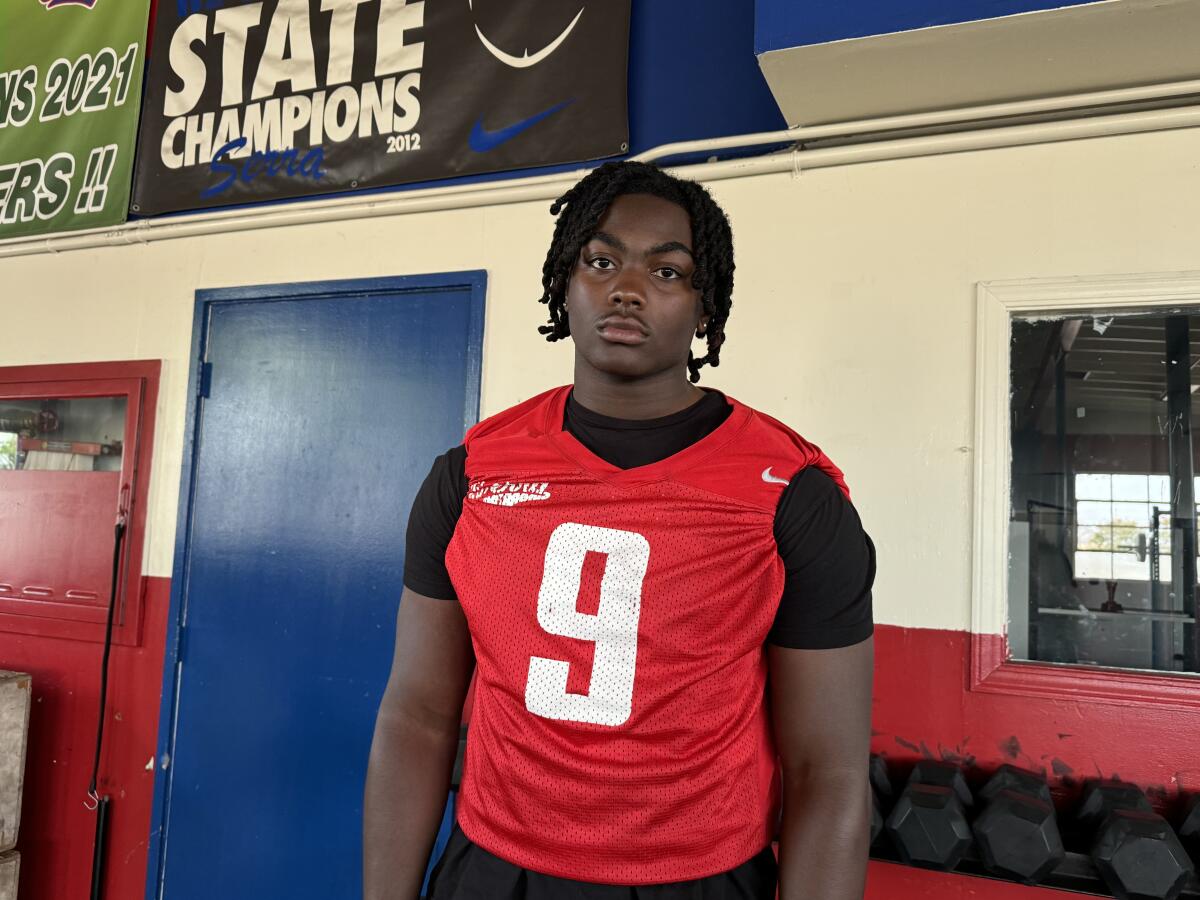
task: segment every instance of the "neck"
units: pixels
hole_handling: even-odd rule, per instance
[[[585,408],[601,415],[625,419],[649,419],[667,416],[691,406],[703,396],[703,391],[687,381],[685,372],[674,369],[639,378],[624,378],[595,370],[576,359],[573,393],[576,401]]]

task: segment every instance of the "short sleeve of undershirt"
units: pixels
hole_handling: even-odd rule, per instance
[[[412,591],[435,599],[458,600],[445,564],[445,554],[455,529],[467,490],[467,481],[465,472],[466,448],[460,445],[436,458],[414,501],[407,526],[403,584]]]
[[[796,649],[831,649],[857,644],[873,634],[872,589],[876,570],[875,547],[864,529],[854,507],[829,476],[814,466],[797,473],[785,489],[776,510],[774,530],[777,546],[785,567],[785,586],[775,621],[767,637],[768,643]]]

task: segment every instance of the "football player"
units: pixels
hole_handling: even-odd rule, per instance
[[[467,689],[475,676],[464,770],[452,836],[430,879],[434,900],[774,898],[838,900],[862,898],[868,853],[869,793],[867,778],[873,660],[871,594],[876,558],[839,469],[815,446],[783,424],[719,391],[697,386],[702,366],[717,366],[731,305],[734,259],[728,218],[703,187],[642,163],[620,162],[597,167],[550,207],[557,220],[542,276],[546,339],[574,341],[574,383],[550,390],[474,425],[462,443],[436,460],[411,510],[393,667],[377,719],[364,801],[366,900],[416,899],[444,807]],[[692,355],[694,339],[703,339],[706,353]]]

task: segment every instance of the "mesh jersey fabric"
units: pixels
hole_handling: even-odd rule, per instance
[[[827,475],[815,467],[799,471],[782,490],[775,514],[775,539],[785,567],[785,582],[768,644],[800,649],[828,649],[848,646],[866,639],[873,631],[871,590],[875,574],[875,550],[853,505]],[[722,424],[732,411],[723,392],[704,387],[705,395],[691,407],[659,419],[628,420],[604,416],[582,407],[571,393],[565,406],[563,426],[596,456],[622,469],[645,465],[667,458],[700,439]],[[465,446],[459,445],[436,458],[413,502],[407,532],[403,579],[406,587],[427,597],[458,601],[445,564],[445,552],[457,524],[467,490]]]
[[[468,839],[514,865],[563,878],[608,884],[641,885],[698,879],[734,868],[769,845],[778,817],[779,782],[765,699],[766,659],[763,644],[778,605],[784,574],[773,536],[773,515],[783,485],[806,466],[818,466],[849,496],[841,471],[818,449],[776,421],[729,398],[733,411],[716,431],[661,462],[624,471],[594,456],[561,427],[569,386],[550,391],[478,424],[466,435],[468,491],[445,561],[470,629],[477,664],[474,700],[457,819]]]

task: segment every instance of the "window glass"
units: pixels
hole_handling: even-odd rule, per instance
[[[125,423],[126,397],[0,399],[0,470],[120,471]]]
[[[1009,585],[1010,647],[1015,659],[1191,673],[1199,672],[1200,640],[1196,629],[1197,559],[1197,496],[1200,492],[1200,465],[1192,437],[1193,371],[1200,363],[1200,311],[1174,311],[1161,315],[1128,314],[1014,320],[1010,358],[1012,446]]]

